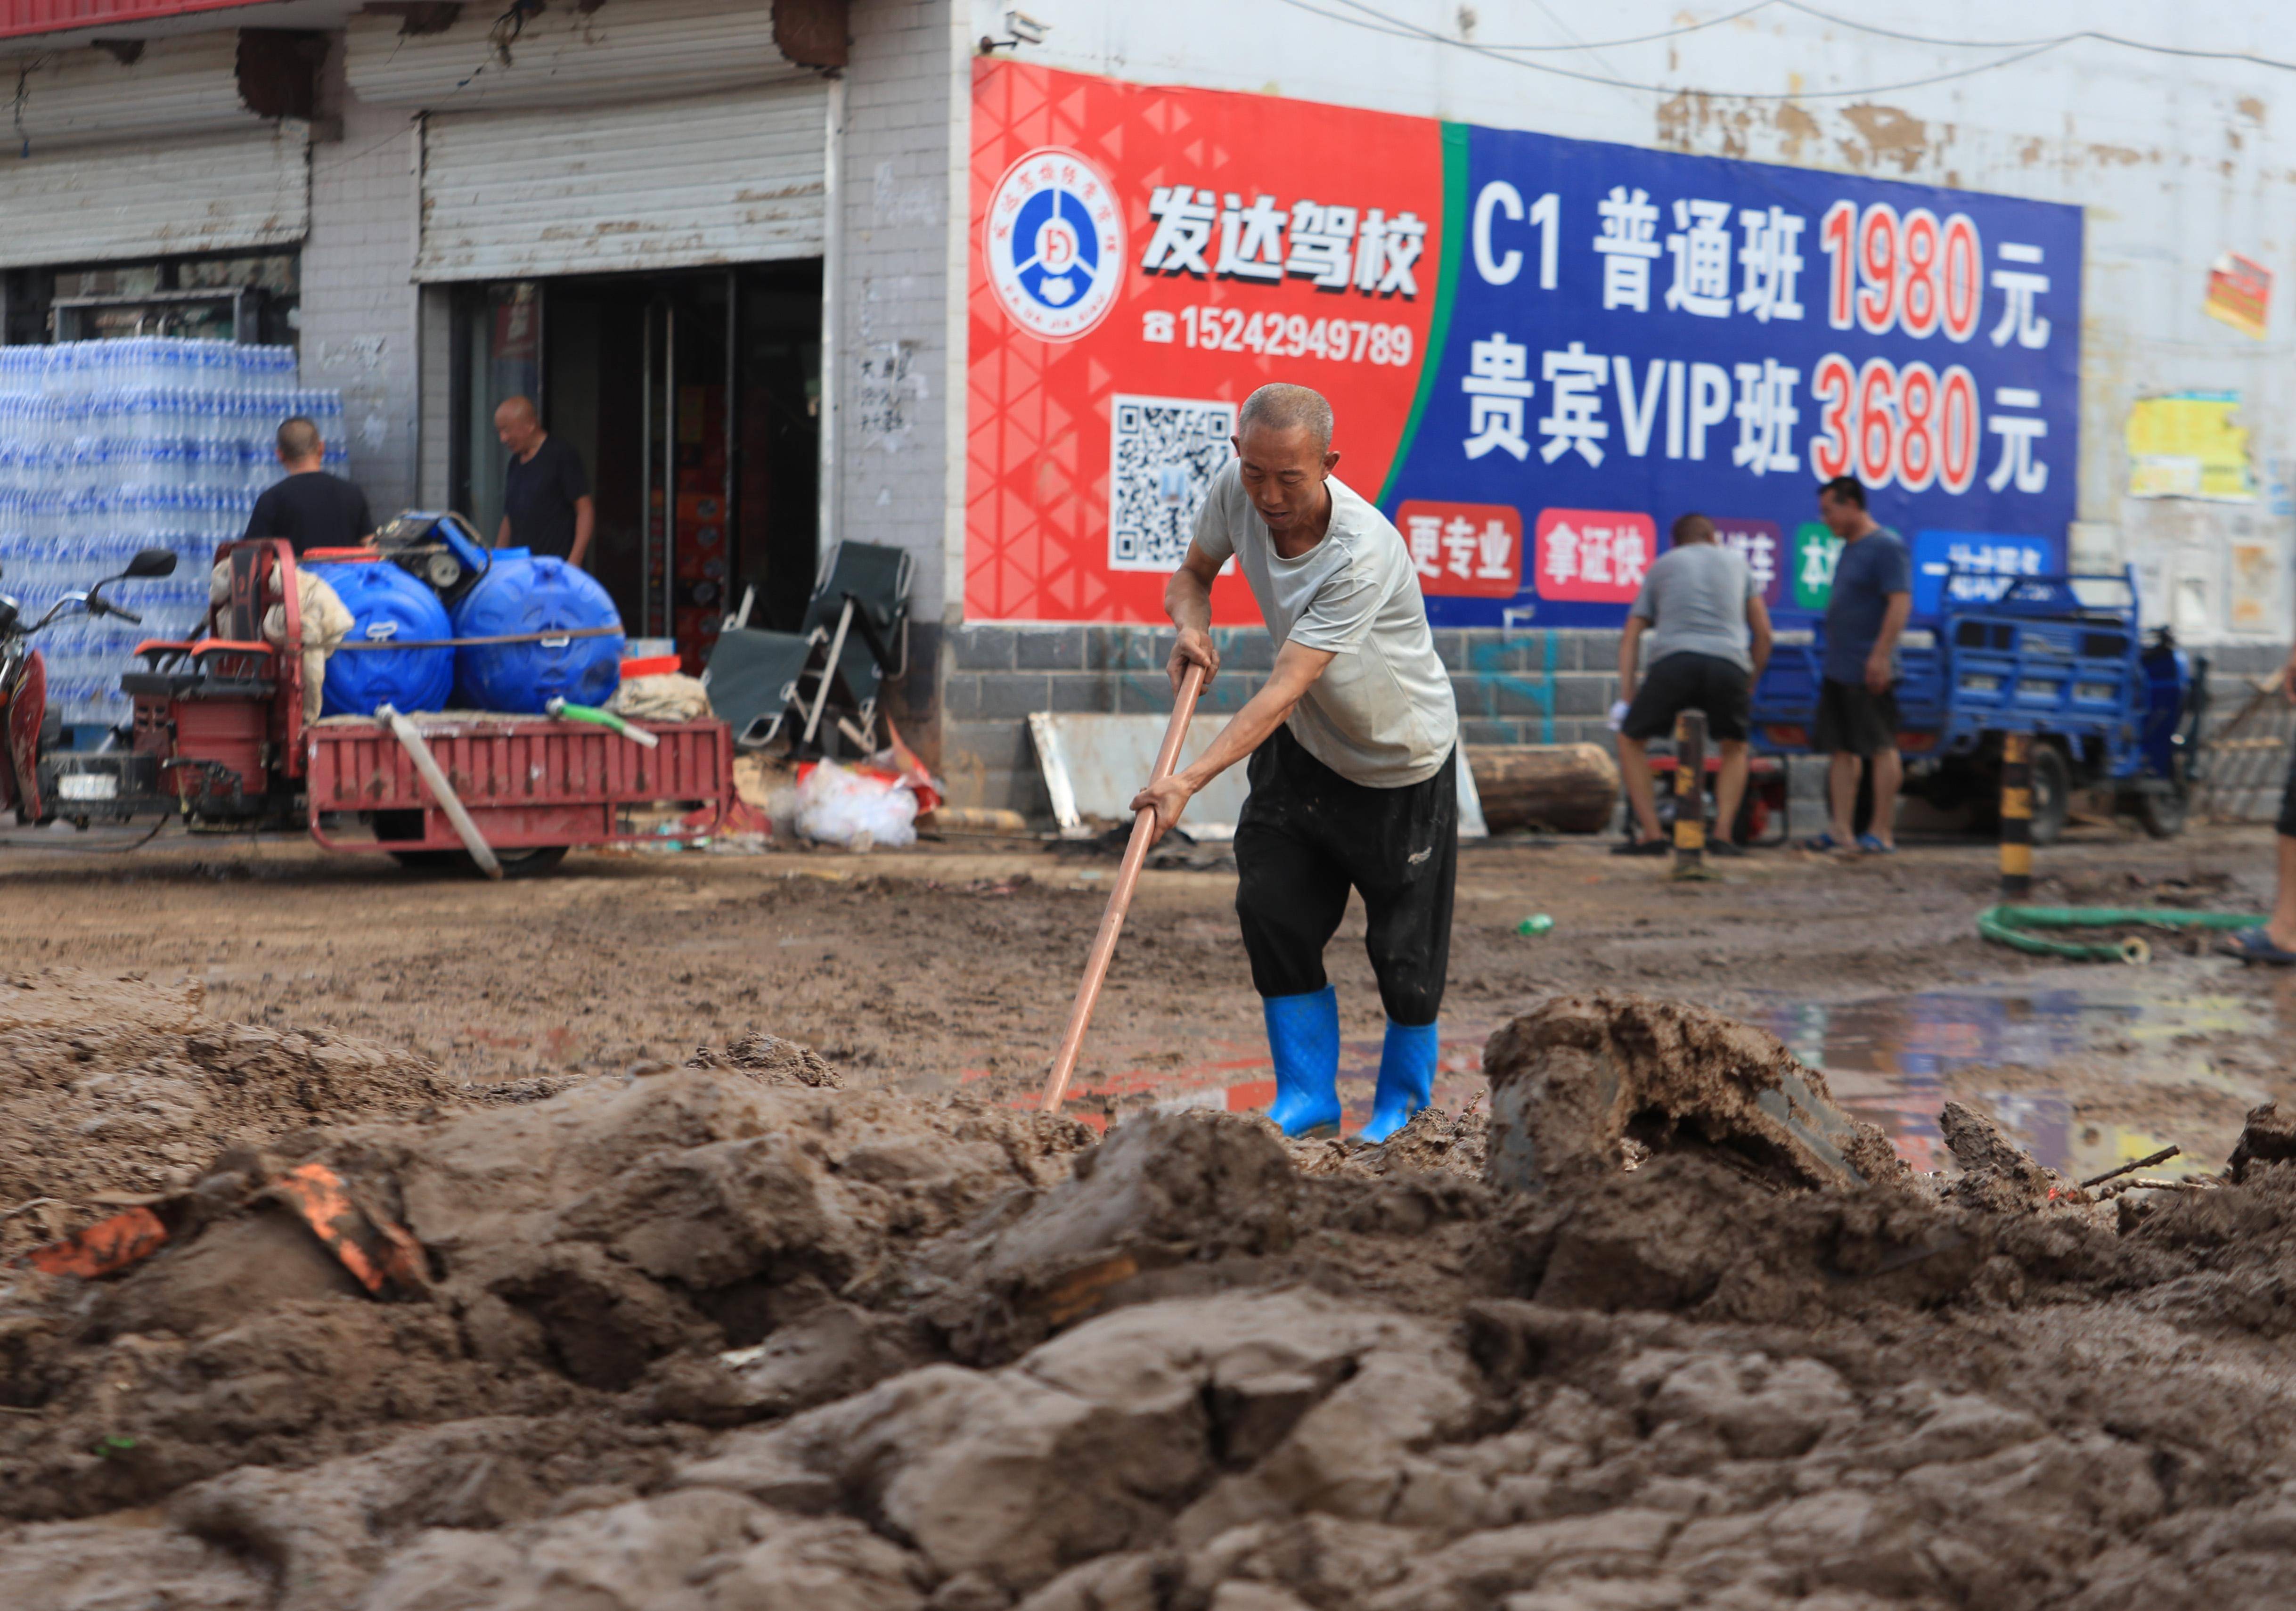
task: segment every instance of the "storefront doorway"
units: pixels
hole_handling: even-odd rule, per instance
[[[537,399],[545,428],[575,445],[588,472],[598,517],[588,567],[612,595],[632,637],[675,637],[691,670],[702,664],[720,623],[754,588],[750,625],[793,628],[814,584],[817,536],[820,264],[812,259],[745,267],[505,282],[457,288],[455,301],[455,503],[491,536],[501,523],[504,454],[493,433],[492,411],[504,398],[522,394]]]

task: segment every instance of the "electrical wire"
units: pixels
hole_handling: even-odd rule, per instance
[[[29,160],[31,154],[31,143],[24,120],[28,103],[30,75],[47,67],[54,60],[52,53],[41,53],[20,59],[16,87],[11,104],[13,127],[20,141],[20,160]]]
[[[1740,20],[1774,5],[1841,28],[1947,51],[2005,51],[1989,61],[1884,85],[1861,85],[1854,89],[1795,89],[1792,92],[1708,92],[1740,101],[1829,101],[1916,89],[1993,71],[2074,44],[2107,44],[2116,48],[2218,62],[2242,62],[2282,71],[2296,71],[2296,64],[2248,51],[2198,51],[2186,45],[2161,45],[2087,28],[2042,39],[1946,39],[1863,22],[1795,0],[1764,0],[1705,21],[1645,35],[1566,44],[1478,44],[1472,39],[1457,39],[1356,0],[1333,0],[1360,16],[1346,16],[1305,0],[1283,0],[1292,9],[1379,35],[1442,45],[1508,65],[1613,89],[1638,89],[1645,95],[1685,95],[1687,85],[1656,85],[1540,62],[1525,62],[1517,57],[1576,51],[1587,53],[1684,37]]]
[[[2092,29],[2082,29],[2054,36],[2006,39],[1973,39],[1922,34],[1890,28],[1824,10],[1803,0],[1755,0],[1754,4],[1702,21],[1669,29],[1612,39],[1559,44],[1548,43],[1484,44],[1454,39],[1361,5],[1352,6],[1394,26],[1373,29],[1393,37],[1420,39],[1437,38],[1447,44],[1510,54],[1585,53],[1681,38],[1736,21],[1774,6],[1795,12],[1820,21],[1878,37],[1939,48],[2020,50],[2088,41],[2135,51],[2184,58],[2241,62],[2282,70],[2296,70],[2296,62],[2246,52],[2203,49],[2162,45]]]
[[[2156,44],[2091,29],[2082,29],[2044,39],[2005,40],[1971,40],[1927,36],[1896,30],[1821,10],[1800,0],[1761,0],[1752,10],[1774,4],[1833,24],[1883,37],[1944,48],[2008,48],[2044,44],[2053,45],[2087,40],[2144,53],[2185,58],[2246,62],[2281,70],[2296,70],[2296,62],[2239,51],[2209,50]]]
[[[1611,39],[1565,44],[1526,44],[1488,45],[1485,48],[1513,53],[1536,53],[1579,51],[1591,52],[1677,38],[1738,21],[1767,8],[1775,0],[1755,0],[1754,4],[1702,21],[1644,34]]]
[[[343,167],[363,160],[395,143],[404,142],[414,123],[411,118],[408,127],[399,128],[357,152],[324,162],[316,162],[314,166],[320,173],[330,173]]]
[[[1689,86],[1639,82],[1509,56],[1495,47],[1456,39],[1382,12],[1356,0],[1335,1],[1378,21],[1376,24],[1327,10],[1304,0],[1281,0],[1287,6],[1332,21],[1380,33],[1445,45],[1508,65],[1598,86],[1667,95],[1704,92],[1742,101],[1793,102],[1857,97],[1895,93],[1966,78],[2003,68],[2057,48],[2070,40],[2050,40],[1980,63],[1906,80],[1842,89],[1770,92],[1699,91]]]

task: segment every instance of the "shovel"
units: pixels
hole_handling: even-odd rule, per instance
[[[1154,811],[1144,809],[1139,811],[1106,909],[1090,950],[1062,1042],[1054,1059],[1039,1108],[1046,1113],[1057,1113],[1069,1086],[1094,1009],[1103,985],[1118,939],[1154,834]],[[1192,664],[1186,669],[1164,739],[1154,763],[1150,783],[1160,782],[1173,773],[1206,677],[1202,666]]]

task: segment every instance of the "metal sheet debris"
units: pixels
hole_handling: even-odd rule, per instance
[[[1107,825],[1128,818],[1128,801],[1152,769],[1168,719],[1160,716],[1038,712],[1027,719],[1042,776],[1061,833],[1067,837],[1089,837]],[[1241,764],[1225,773],[1193,800],[1180,826],[1199,841],[1232,839],[1248,787]],[[1488,837],[1479,795],[1464,758],[1457,768],[1462,839]],[[1182,767],[1197,760],[1226,724],[1228,717],[1198,715],[1181,750]]]

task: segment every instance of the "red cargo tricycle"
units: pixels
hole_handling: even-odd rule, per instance
[[[123,572],[61,601],[36,623],[22,623],[12,601],[0,602],[0,810],[13,808],[20,822],[123,823],[175,817],[195,833],[246,832],[302,826],[328,851],[384,852],[412,867],[468,862],[472,854],[409,745],[376,717],[338,717],[307,722],[297,563],[287,542],[246,538],[223,546],[217,562],[228,567],[229,596],[215,614],[216,635],[182,641],[146,640],[134,651],[138,665],[121,678],[134,713],[120,744],[102,751],[60,751],[46,715],[45,670],[34,637],[62,614],[138,618],[104,595],[115,584],[172,573],[176,557],[164,548],[143,551]],[[605,727],[545,716],[453,712],[409,716],[445,783],[504,875],[528,875],[556,866],[570,848],[660,841],[632,830],[628,812],[661,804],[727,819],[736,804],[730,728],[720,720],[628,723],[656,736],[651,748]],[[266,609],[279,610],[283,632],[263,631]]]

